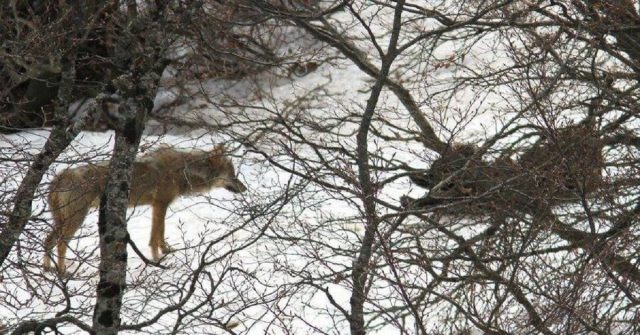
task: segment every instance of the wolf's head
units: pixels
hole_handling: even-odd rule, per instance
[[[217,172],[215,179],[214,187],[221,187],[233,193],[242,193],[248,188],[238,179],[232,162],[225,154],[225,150],[224,145],[220,144],[211,151],[209,157],[209,162],[213,170]]]
[[[465,144],[455,144],[441,155],[442,156],[434,161],[430,169],[422,173],[414,173],[409,175],[409,178],[417,185],[424,188],[431,189],[457,171],[462,169],[473,156],[476,150],[476,146]],[[464,185],[469,182],[469,178],[468,173],[463,173],[453,180],[451,180],[445,185],[441,185],[440,191],[445,193],[446,196],[466,196],[469,191]],[[472,162],[471,167],[473,168],[478,164]]]

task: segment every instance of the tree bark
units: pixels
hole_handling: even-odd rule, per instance
[[[45,145],[41,152],[37,155],[28,170],[17,191],[14,201],[13,209],[7,221],[6,226],[2,227],[0,234],[0,266],[4,263],[13,247],[19,238],[31,216],[34,194],[40,183],[44,174],[55,160],[67,147],[76,136],[78,132],[69,132],[64,125],[60,125],[53,128]]]
[[[58,104],[55,111],[55,124],[44,147],[30,166],[16,193],[12,212],[5,227],[0,226],[0,266],[4,263],[14,245],[20,236],[31,216],[34,194],[41,181],[44,174],[55,160],[67,147],[78,134],[82,125],[81,121],[71,126],[67,116],[67,112],[70,101],[73,82],[75,75],[75,54],[70,54],[62,59],[63,71],[61,75],[60,88],[58,92]]]
[[[375,201],[376,191],[371,179],[370,172],[368,149],[368,133],[379,97],[390,70],[391,65],[396,55],[396,48],[400,29],[401,17],[404,1],[400,0],[396,5],[393,29],[387,52],[384,56],[379,76],[374,85],[363,114],[357,136],[358,177],[360,185],[365,217],[365,232],[357,259],[354,263],[352,275],[353,286],[350,300],[351,310],[349,322],[352,335],[365,335],[364,304],[367,299],[366,284],[369,272],[369,265],[373,250],[372,248],[378,227],[379,221],[376,215]]]
[[[101,258],[99,268],[100,277],[97,289],[97,299],[94,311],[93,322],[93,328],[97,334],[117,334],[121,323],[120,313],[123,295],[126,288],[127,258],[127,248],[128,234],[126,222],[132,168],[138,149],[146,115],[146,108],[131,104],[137,107],[133,111],[125,105],[120,107],[124,121],[116,131],[114,152],[110,162],[108,180],[100,202],[98,226],[99,230]]]

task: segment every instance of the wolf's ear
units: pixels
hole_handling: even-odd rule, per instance
[[[219,156],[224,154],[225,150],[224,144],[219,144],[211,151],[212,156]]]
[[[223,161],[223,155],[225,151],[224,145],[223,144],[219,144],[211,151],[210,152],[208,156],[209,163],[213,166],[217,166],[221,162]]]

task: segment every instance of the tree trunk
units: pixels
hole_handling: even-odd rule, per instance
[[[67,147],[77,135],[82,125],[81,121],[71,127],[67,114],[75,72],[75,54],[71,54],[62,59],[63,71],[61,75],[60,88],[58,92],[58,104],[55,110],[55,124],[44,147],[29,168],[17,191],[12,212],[5,227],[0,227],[0,266],[4,263],[14,245],[23,231],[31,215],[34,194],[41,181],[44,174],[55,160]]]
[[[93,328],[97,334],[117,334],[121,323],[120,312],[122,304],[122,299],[126,286],[128,232],[126,224],[126,214],[128,203],[132,167],[137,153],[146,114],[146,108],[137,105],[132,102],[131,106],[135,106],[135,110],[131,110],[127,105],[119,107],[126,121],[116,131],[114,152],[110,162],[109,174],[107,182],[100,204],[98,225],[99,229],[101,258],[99,267],[100,279],[97,288],[97,299],[94,311],[93,322]]]
[[[55,160],[65,149],[77,135],[77,132],[68,132],[65,126],[61,125],[53,128],[47,141],[42,151],[38,154],[28,170],[17,191],[14,201],[13,210],[9,217],[5,227],[1,227],[0,238],[0,266],[4,263],[14,245],[23,231],[27,223],[31,216],[34,194],[41,181],[44,174]]]
[[[360,185],[365,217],[365,230],[358,256],[353,266],[352,276],[353,286],[350,300],[351,312],[349,319],[351,335],[365,335],[364,304],[367,299],[366,284],[370,269],[369,265],[373,250],[373,246],[379,223],[376,213],[375,201],[376,191],[371,179],[368,150],[368,133],[379,97],[390,70],[391,65],[396,56],[396,49],[400,28],[401,15],[404,1],[400,0],[396,6],[393,29],[387,52],[383,59],[380,74],[373,87],[362,117],[357,137],[358,177]]]

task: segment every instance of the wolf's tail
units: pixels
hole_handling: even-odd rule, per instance
[[[65,210],[64,204],[68,204],[69,202],[71,190],[63,191],[65,190],[60,190],[60,176],[57,176],[52,182],[50,186],[50,191],[48,195],[48,202],[52,215],[54,221],[52,230],[46,237],[44,241],[44,250],[45,252],[43,264],[45,268],[51,268],[51,257],[52,251],[60,236],[61,228],[64,224]]]
[[[99,185],[87,185],[87,180],[85,175],[76,171],[68,170],[55,177],[50,186],[50,191],[48,195],[48,202],[53,218],[53,228],[44,240],[44,267],[50,266],[50,256],[52,251],[56,244],[67,243],[76,231],[81,225],[90,208],[97,198],[101,191]]]

